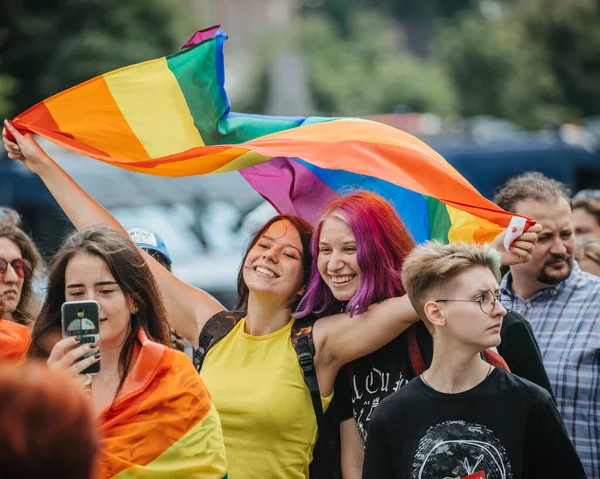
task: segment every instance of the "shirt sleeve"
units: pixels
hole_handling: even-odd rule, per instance
[[[501,336],[502,340],[497,349],[500,354],[506,362],[512,373],[530,381],[547,390],[555,401],[554,394],[544,366],[540,350],[530,325],[523,317],[513,312],[509,312],[505,318],[505,325],[502,329]]]
[[[526,468],[526,472],[522,477],[532,477],[586,479],[584,469],[564,426],[552,398],[548,397],[546,401],[532,414],[534,418],[531,425],[530,435],[532,439],[529,443],[531,448]]]
[[[394,473],[392,460],[390,439],[386,425],[385,411],[377,408],[370,422],[367,439],[365,456],[363,470],[363,479],[393,479],[396,477]]]

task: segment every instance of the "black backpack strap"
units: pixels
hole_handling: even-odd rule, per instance
[[[221,311],[210,318],[204,326],[199,337],[199,346],[194,352],[193,359],[194,365],[198,371],[200,371],[207,353],[211,347],[228,334],[235,326],[246,314],[245,312],[239,312]]]
[[[333,448],[339,448],[339,436],[336,441],[333,429],[333,422],[325,416],[321,402],[321,398],[314,361],[315,351],[313,340],[313,328],[316,318],[304,318],[294,322],[291,331],[291,340],[298,357],[299,364],[302,370],[305,383],[309,390],[318,428],[318,437],[311,466],[310,478],[341,478],[340,464],[334,464],[333,457],[336,457]],[[316,465],[316,470],[312,467]],[[339,461],[339,453],[337,456]]]
[[[324,422],[324,416],[314,360],[315,350],[312,335],[313,326],[315,321],[311,319],[305,319],[301,320],[296,320],[292,327],[291,336],[292,344],[297,354],[300,366],[302,370],[305,382],[310,392],[312,402],[316,417],[319,430],[321,430]]]

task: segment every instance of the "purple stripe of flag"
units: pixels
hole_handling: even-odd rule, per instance
[[[307,168],[301,164],[288,158],[280,157],[258,165],[239,170],[242,175],[254,189],[266,199],[280,212],[301,217],[315,225],[325,207],[340,196]]]

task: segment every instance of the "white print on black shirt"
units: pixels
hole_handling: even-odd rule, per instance
[[[485,472],[485,479],[513,479],[511,466],[506,456],[506,451],[492,431],[482,425],[467,423],[463,421],[448,421],[429,428],[425,435],[420,441],[415,456],[411,473],[411,479],[460,479],[479,472]]]
[[[391,376],[390,372],[383,372],[374,366],[366,376],[358,375],[353,375],[353,411],[356,424],[364,444],[366,441],[368,424],[374,411],[381,401],[394,392],[409,382],[400,372],[399,379],[390,386]]]

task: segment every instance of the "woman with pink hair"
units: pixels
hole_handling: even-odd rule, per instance
[[[328,206],[317,224],[311,246],[313,257],[313,267],[307,286],[307,292],[300,304],[297,316],[301,317],[308,314],[327,315],[343,312],[351,318],[367,311],[370,305],[405,295],[402,279],[402,264],[416,243],[392,206],[382,196],[369,192],[363,191],[342,197]],[[371,415],[381,401],[424,371],[432,359],[432,339],[424,325],[419,321],[375,352],[351,362],[341,372],[336,383],[336,404],[341,422],[342,464],[344,478],[362,477],[363,446],[366,442]],[[536,226],[513,243],[510,252],[503,251],[500,234],[493,245],[504,253],[502,259],[505,264],[527,260],[537,238],[536,230],[540,227]],[[507,367],[501,357],[490,351],[485,352],[486,359],[495,365]],[[349,381],[350,389],[342,382]],[[343,390],[349,391],[344,398]]]

